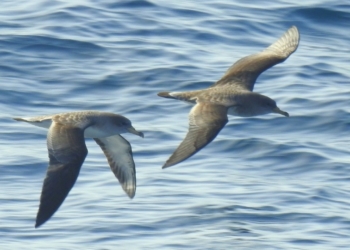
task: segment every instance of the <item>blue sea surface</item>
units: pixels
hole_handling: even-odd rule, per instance
[[[0,152],[0,249],[199,249],[236,249],[291,250],[350,249],[350,21],[350,1],[316,0],[294,1],[290,0],[264,1],[223,0],[211,1],[125,0],[121,1],[69,0],[0,1]],[[49,221],[38,229],[33,228],[48,161],[45,130],[25,123],[15,122],[12,118],[44,115],[77,110],[98,110],[118,113],[129,118],[136,129],[144,132],[145,139],[129,134],[124,136],[132,145],[137,173],[137,189],[135,198],[131,200],[126,196],[110,169],[101,149],[93,140],[87,140],[88,154],[76,183],[64,203]],[[259,77],[254,90],[275,99],[280,108],[290,114],[289,118],[274,114],[249,118],[229,117],[229,122],[213,142],[191,158],[173,167],[162,170],[162,166],[187,133],[190,106],[183,102],[157,97],[159,91],[189,91],[208,87],[220,78],[231,64],[242,57],[262,50],[275,41],[292,25],[297,25],[301,35],[299,49],[284,62],[270,69]]]

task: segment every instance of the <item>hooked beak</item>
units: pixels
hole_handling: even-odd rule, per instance
[[[132,126],[128,128],[127,127],[128,132],[132,133],[133,134],[137,135],[143,138],[144,138],[144,134],[143,133],[138,131],[134,128]]]
[[[276,113],[283,115],[287,117],[289,117],[289,114],[288,113],[281,110],[277,107],[274,109],[273,108],[273,112]]]

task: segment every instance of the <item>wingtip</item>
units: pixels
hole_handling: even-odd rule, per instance
[[[127,196],[131,199],[133,199],[135,197],[136,191],[136,184],[131,187],[125,186],[122,185],[122,187]],[[136,180],[135,181],[136,183]]]
[[[41,227],[44,224],[53,216],[51,215],[52,216],[48,216],[48,214],[42,212],[44,211],[39,209],[36,219],[35,224],[35,228]]]
[[[38,219],[37,219],[34,227],[37,228],[41,227],[40,226],[46,222],[47,221],[38,221]]]
[[[300,39],[300,35],[298,30],[296,26],[293,25],[286,31],[272,44],[268,47],[267,46],[266,50],[272,50],[283,58],[280,59],[284,59],[282,61],[286,60],[291,54],[295,52],[299,45]]]
[[[176,164],[177,163],[173,164],[175,163],[169,163],[169,161],[167,161],[162,167],[162,169],[165,169],[170,167]]]
[[[135,193],[131,194],[127,194],[131,201],[135,196]]]
[[[131,200],[135,197],[136,191],[137,190],[133,190],[129,191],[125,191],[127,195],[130,199]]]
[[[293,25],[288,29],[287,33],[288,31],[291,35],[291,33],[298,38],[298,43],[300,39],[300,33],[298,29],[295,25]]]
[[[297,26],[293,25],[290,27],[290,29],[294,29],[298,31],[298,30]]]

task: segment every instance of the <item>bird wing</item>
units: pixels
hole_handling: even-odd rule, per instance
[[[227,107],[221,105],[217,105],[209,103],[204,103],[198,102],[192,109],[189,115],[189,129],[187,134],[185,138],[179,146],[171,156],[166,162],[162,168],[166,168],[172,166],[185,160],[190,157],[196,153],[208,144],[213,140],[228,121],[227,114]]]
[[[43,185],[42,190],[39,209],[37,215],[35,227],[38,227],[47,221],[57,210],[63,202],[66,197],[73,186],[79,174],[80,169],[88,152],[85,144],[84,135],[84,130],[70,126],[64,126],[61,124],[53,122],[49,129],[47,137],[47,144],[49,156],[49,164]]]
[[[119,181],[123,189],[131,199],[134,197],[136,190],[136,175],[135,164],[133,159],[133,155],[130,143],[120,135],[109,136],[111,137],[97,138],[93,138],[101,148],[106,156],[111,169],[114,174]]]
[[[234,84],[239,85],[248,90],[252,91],[256,80],[261,73],[273,66],[284,61],[297,49],[300,40],[298,29],[294,25],[289,29],[274,43],[261,52],[247,56],[239,60],[230,67],[222,78],[211,87],[222,85],[230,84]]]

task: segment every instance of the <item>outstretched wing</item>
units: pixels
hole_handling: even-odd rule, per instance
[[[298,29],[294,26],[293,26],[283,34],[277,41],[261,52],[256,54],[250,55],[239,60],[230,67],[222,78],[213,85],[212,87],[220,85],[233,84],[237,84],[251,91],[253,90],[255,82],[259,75],[266,70],[275,65],[284,61],[297,49],[299,42],[299,34]]]
[[[208,144],[213,140],[228,121],[227,116],[227,108],[224,106],[207,103],[197,103],[192,109],[189,115],[189,130],[185,138],[176,150],[167,161],[162,168],[167,168],[183,161],[190,157],[196,153]]]
[[[53,122],[49,130],[47,137],[47,144],[49,156],[49,164],[43,185],[42,190],[39,209],[37,215],[35,227],[38,227],[47,221],[57,210],[63,202],[66,197],[73,186],[79,174],[80,169],[88,152],[85,143],[83,130],[78,128],[68,126],[64,126],[58,123]]]
[[[111,137],[97,138],[93,138],[101,148],[106,156],[111,169],[114,174],[119,181],[123,189],[131,199],[134,197],[136,190],[136,173],[134,160],[130,143],[120,135],[109,136]]]

